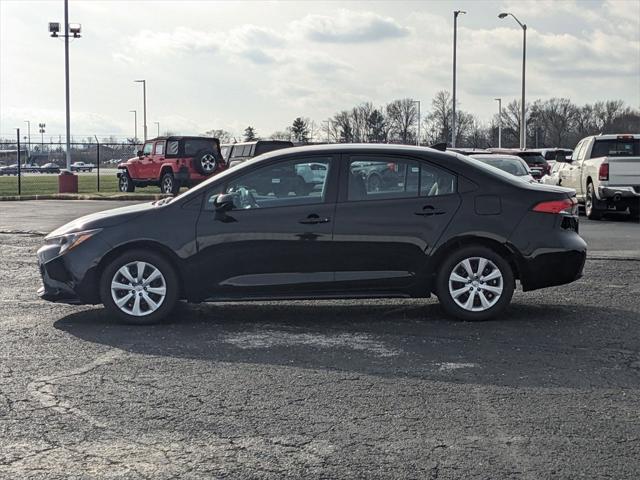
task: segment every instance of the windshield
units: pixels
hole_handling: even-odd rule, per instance
[[[497,158],[480,158],[479,160],[484,163],[495,167],[501,170],[516,176],[525,176],[529,174],[528,170],[525,167],[520,160],[514,159],[508,159],[496,157]]]
[[[606,156],[611,157],[640,156],[640,139],[636,139],[629,137],[631,138],[607,139],[596,140],[592,149],[591,158],[596,158]]]

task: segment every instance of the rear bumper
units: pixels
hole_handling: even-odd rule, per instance
[[[608,199],[613,197],[617,195],[623,198],[640,198],[640,186],[599,186],[597,190],[597,195],[599,199]]]

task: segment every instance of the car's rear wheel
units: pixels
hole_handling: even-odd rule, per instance
[[[173,267],[165,258],[153,252],[138,250],[133,250],[123,254],[110,263],[105,269],[101,277],[100,290],[101,299],[105,307],[120,320],[132,324],[153,324],[165,319],[175,306],[179,295],[179,284],[177,276]]]
[[[179,185],[174,176],[171,172],[167,172],[162,175],[160,185],[162,193],[166,194],[170,194],[174,195],[178,193],[180,188]]]
[[[510,302],[514,289],[514,275],[510,265],[502,256],[487,247],[479,246],[469,246],[452,253],[444,261],[439,270],[436,281],[436,292],[443,308],[447,314],[468,321],[479,321],[488,319],[500,314]]]
[[[129,193],[134,192],[135,186],[128,172],[123,172],[118,179],[118,186],[120,192],[125,192]]]
[[[587,183],[587,188],[585,202],[585,214],[589,219],[594,220],[600,220],[602,217],[602,212],[597,207],[597,200],[595,194],[595,190],[592,182]]]

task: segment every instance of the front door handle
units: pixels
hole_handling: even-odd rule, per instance
[[[437,210],[432,206],[431,205],[427,205],[423,207],[422,211],[416,212],[415,213],[414,211],[415,215],[424,216],[428,216],[441,215],[446,213],[445,211]]]
[[[318,216],[320,215],[314,214],[310,214],[307,218],[299,221],[299,223],[304,224],[314,224],[327,223],[331,220],[330,219],[325,217],[322,218]]]

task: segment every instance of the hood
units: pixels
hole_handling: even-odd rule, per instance
[[[111,227],[131,220],[150,211],[153,211],[160,207],[155,201],[102,211],[84,216],[70,222],[58,228],[46,236],[52,237],[68,233],[100,228]]]

